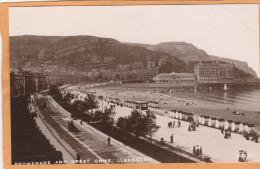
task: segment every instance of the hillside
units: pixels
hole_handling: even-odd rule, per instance
[[[76,68],[82,70],[88,70],[92,68],[115,68],[117,64],[126,64],[134,62],[143,62],[145,66],[147,61],[155,61],[157,64],[160,58],[166,58],[168,65],[171,65],[173,71],[180,72],[185,71],[186,63],[177,57],[168,54],[160,51],[153,51],[141,46],[130,45],[121,43],[119,41],[109,38],[102,38],[91,36],[80,36],[58,37],[29,36],[10,37],[10,44],[11,66],[15,67],[19,66],[23,67],[26,62],[32,61],[35,63],[46,63],[60,66]]]
[[[64,37],[52,36],[36,36],[26,35],[24,36],[20,36],[10,37],[10,66],[12,67],[16,67],[20,65],[22,63],[28,61],[33,61],[37,59],[37,53],[46,47],[53,43],[54,43],[63,38]]]
[[[204,51],[200,49],[189,43],[183,42],[165,42],[154,45],[133,43],[126,43],[130,45],[135,45],[144,47],[150,50],[156,51],[160,51],[171,55],[176,57],[186,62],[187,63],[193,61],[211,61],[216,60],[234,64],[237,68],[243,70],[246,74],[248,73],[255,77],[257,77],[256,73],[252,68],[248,67],[247,63],[242,61],[235,60],[221,57],[209,55]]]

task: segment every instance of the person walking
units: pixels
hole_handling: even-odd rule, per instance
[[[199,152],[200,155],[202,155],[202,147],[200,147]]]
[[[194,145],[193,148],[193,154],[196,154],[196,149]]]
[[[80,155],[81,154],[77,153],[76,158],[79,162],[80,159]]]
[[[257,132],[255,135],[255,143],[258,143],[258,137],[259,137]]]
[[[109,146],[110,144],[111,146],[111,140],[109,136],[107,140]]]
[[[181,123],[179,119],[178,122],[178,127],[181,127]]]
[[[169,142],[173,143],[173,133],[170,137],[170,139],[171,141]]]
[[[199,155],[200,149],[199,151],[199,147],[200,146],[196,145],[196,155]]]

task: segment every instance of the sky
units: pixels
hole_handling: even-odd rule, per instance
[[[56,7],[13,7],[9,8],[9,36],[26,35],[69,36],[78,35],[88,35],[113,38],[122,42],[157,44],[161,42],[185,42],[190,43],[212,55],[244,61],[248,62],[249,66],[255,70],[259,77],[260,73],[259,66],[259,17],[257,4],[237,4],[233,5],[162,5],[122,6],[78,6]]]

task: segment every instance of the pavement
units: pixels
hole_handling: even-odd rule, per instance
[[[70,114],[60,106],[52,99],[47,99],[43,96],[39,96],[36,100],[37,104],[42,106],[45,101],[47,108],[44,109],[40,106],[38,107],[42,118],[57,135],[58,140],[74,155],[79,154],[82,160],[80,161],[71,160],[67,163],[76,163],[74,162],[83,163],[89,163],[93,164],[102,163],[157,163],[159,162],[143,154],[136,150],[129,147],[118,141],[111,139],[111,145],[108,144],[107,141],[108,136],[85,123],[81,125],[79,120],[73,120],[74,124],[79,131],[77,132],[72,132],[68,131],[68,121],[70,121]]]
[[[44,122],[41,118],[39,114],[37,118],[35,118],[36,123],[40,129],[41,131],[45,136],[49,141],[50,139],[50,144],[54,146],[55,147],[57,151],[61,151],[63,156],[64,163],[67,162],[71,162],[69,161],[75,160],[75,156],[68,151],[59,141],[55,136],[55,134],[50,131],[50,127],[46,124]]]
[[[173,121],[177,124],[177,119],[170,118],[169,115],[165,115],[165,110],[159,109],[150,109],[153,111],[157,111],[156,117],[157,117],[156,123],[160,126],[159,130],[154,134],[153,138],[159,141],[162,137],[165,139],[167,144],[177,147],[189,152],[193,153],[193,146],[198,145],[202,148],[203,156],[207,155],[210,156],[213,162],[219,162],[223,163],[228,162],[238,162],[239,150],[246,150],[248,155],[247,160],[249,162],[260,162],[260,143],[256,143],[250,140],[246,140],[241,134],[232,133],[231,139],[224,139],[224,136],[219,129],[217,129],[205,126],[200,126],[194,131],[188,131],[189,122],[181,121],[181,127],[168,128],[168,122]],[[115,117],[115,121],[120,117],[124,117],[130,115],[132,110],[131,108],[125,107],[116,106],[115,109],[116,113]],[[174,136],[174,143],[170,143],[170,137],[172,133]],[[106,102],[103,102],[104,107],[109,106]],[[102,104],[100,102],[100,110]]]

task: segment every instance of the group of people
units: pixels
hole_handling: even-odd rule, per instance
[[[224,130],[222,127],[221,132],[223,135],[224,133],[224,138],[226,139],[231,138],[231,131],[229,130]]]
[[[197,125],[194,121],[191,121],[188,127],[188,131],[196,131],[196,127],[198,127],[198,123]]]
[[[256,143],[260,142],[258,140],[259,136],[258,133],[254,133],[256,134],[252,135],[251,134],[252,138],[251,140],[255,141],[255,143]],[[246,140],[250,140],[250,134],[246,131],[244,131],[243,134],[244,138],[246,138]]]
[[[168,122],[168,128],[174,128],[175,126],[175,121],[171,122],[172,121]],[[181,122],[182,121],[178,120],[177,125],[177,127],[181,127]]]
[[[73,120],[69,120],[71,121],[68,121],[68,130],[70,131],[74,131],[72,132],[77,131],[77,129],[73,122]]]
[[[197,145],[195,146],[193,146],[193,154],[198,155],[202,155],[202,147],[201,147]]]
[[[247,162],[247,152],[244,150],[240,150],[239,152],[239,156],[238,161],[241,162]]]
[[[161,146],[162,144],[163,146],[166,142],[163,137],[160,139]],[[173,133],[170,137],[170,143],[173,143],[174,139]]]

